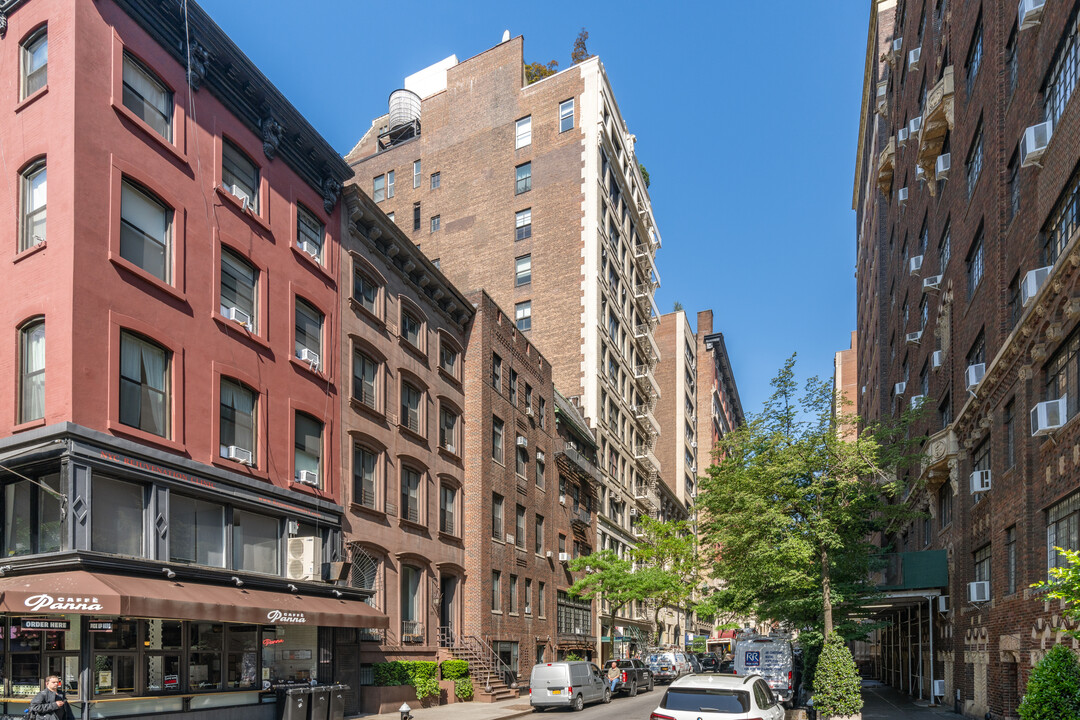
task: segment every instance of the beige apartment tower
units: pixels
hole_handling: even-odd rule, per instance
[[[602,482],[596,545],[622,552],[634,544],[630,511],[656,513],[659,464],[653,451],[659,427],[652,411],[660,391],[652,372],[660,356],[652,333],[659,316],[652,296],[660,283],[654,258],[661,241],[634,149],[635,140],[621,115],[602,63],[597,56],[532,84],[525,84],[523,40],[519,35],[461,63],[453,56],[405,79],[403,88],[391,93],[389,113],[376,118],[347,158],[357,182],[457,287],[482,288],[512,316],[518,328],[551,363],[554,385],[580,410],[597,436]],[[617,621],[625,638],[645,626],[629,618]]]

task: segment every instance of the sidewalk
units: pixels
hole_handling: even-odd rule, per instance
[[[905,720],[909,718],[918,718],[924,720],[931,720],[935,718],[949,718],[953,720],[963,717],[952,712],[952,707],[941,706],[930,708],[925,701],[916,701],[909,697],[878,681],[864,680],[862,687],[864,706],[862,712],[862,720]]]
[[[493,703],[475,702],[457,702],[446,705],[428,708],[419,707],[419,702],[411,711],[412,716],[417,720],[503,720],[532,714],[528,695]],[[373,714],[354,716],[366,720],[400,720],[400,712]]]

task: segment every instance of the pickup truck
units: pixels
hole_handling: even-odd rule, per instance
[[[622,672],[621,677],[616,683],[614,692],[623,692],[630,697],[636,696],[639,690],[652,691],[654,687],[653,674],[647,665],[638,659],[617,660],[617,668]]]

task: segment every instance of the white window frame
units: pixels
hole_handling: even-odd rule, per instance
[[[559,108],[559,115],[560,133],[568,131],[573,129],[575,124],[575,102],[573,97],[560,103]],[[569,125],[566,124],[569,119]]]
[[[45,242],[47,238],[47,164],[45,158],[31,164],[20,175],[20,200],[19,251],[25,250]]]
[[[47,25],[43,27],[32,35],[20,46],[20,101],[47,86],[48,74],[48,38]]]
[[[515,121],[515,149],[520,149],[531,145],[532,140],[531,125],[531,115]]]
[[[123,54],[123,69],[122,74],[123,96],[122,100],[125,107],[142,120],[156,132],[169,142],[173,142],[173,92],[143,63],[125,50]]]

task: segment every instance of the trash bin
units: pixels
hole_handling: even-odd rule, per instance
[[[327,720],[343,720],[345,707],[345,692],[350,689],[348,685],[340,684],[330,686],[330,691],[329,714]]]
[[[311,720],[327,720],[331,690],[330,686],[316,686],[311,688],[310,719]]]
[[[309,708],[312,689],[308,686],[294,686],[292,687],[278,687],[277,692],[276,720],[309,720]]]

